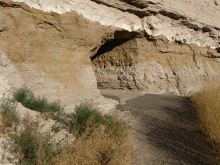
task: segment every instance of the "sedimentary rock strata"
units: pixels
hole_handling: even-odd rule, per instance
[[[105,52],[93,60],[97,77],[99,88],[106,89],[121,89],[142,90],[151,93],[162,93],[182,95],[187,95],[198,90],[206,82],[210,80],[210,78],[218,76],[219,65],[218,58],[219,54],[216,51],[206,47],[202,48],[195,45],[191,45],[176,43],[171,43],[166,39],[162,37],[158,37],[154,40],[143,38],[138,38],[132,39],[114,48],[113,50]]]

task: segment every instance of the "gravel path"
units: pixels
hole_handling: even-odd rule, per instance
[[[126,117],[134,137],[136,165],[214,165],[214,149],[201,129],[198,123],[195,110],[189,99],[177,96],[157,95],[145,95],[136,93],[108,91],[102,91],[104,96],[120,100],[120,103],[117,108],[122,111],[128,111]]]

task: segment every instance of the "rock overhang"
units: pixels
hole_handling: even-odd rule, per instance
[[[24,2],[29,6],[47,12],[52,12],[60,14],[63,14],[67,12],[75,12],[91,21],[98,22],[102,25],[126,30],[130,32],[137,31],[142,31],[154,37],[161,35],[165,36],[170,41],[175,41],[190,44],[196,44],[203,47],[208,46],[215,49],[220,47],[220,24],[218,20],[218,15],[220,15],[220,7],[214,2],[206,0],[197,0],[195,1],[189,0],[185,3],[179,0],[175,1],[170,0],[166,1],[137,0],[127,1],[123,1],[113,0],[109,1],[103,0],[68,0],[64,1],[54,0],[50,0],[46,1],[42,0],[13,0],[17,2]],[[146,12],[146,17],[142,14]],[[141,16],[138,14],[142,13]]]

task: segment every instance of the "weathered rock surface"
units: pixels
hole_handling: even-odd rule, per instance
[[[143,90],[149,93],[164,93],[182,95],[187,95],[198,90],[205,83],[214,77],[219,78],[219,41],[220,23],[218,19],[220,8],[214,1],[164,1],[122,1],[118,2],[114,1],[94,0],[95,2],[115,8],[123,12],[127,12],[138,17],[142,22],[142,27],[138,31],[145,31],[134,37],[127,36],[127,38],[114,37],[115,39],[105,43],[99,50],[97,54],[92,58],[97,77],[99,88],[106,89],[122,89]],[[208,8],[212,10],[210,13]],[[125,29],[131,31],[131,29]]]
[[[8,84],[10,89],[17,88],[24,84],[32,88],[36,94],[43,95],[52,100],[59,100],[70,109],[79,102],[87,100],[93,100],[98,103],[105,103],[106,108],[112,107],[115,103],[102,98],[97,87],[103,88],[143,90],[152,93],[168,93],[186,95],[198,89],[199,85],[213,77],[219,76],[219,60],[220,24],[218,18],[220,14],[219,1],[198,0],[176,1],[170,0],[166,1],[136,0],[129,1],[125,0],[83,0],[69,0],[65,1],[55,0],[13,0],[0,0],[0,42],[1,60],[0,74],[5,81],[0,84]],[[8,90],[8,86],[2,85],[3,93]]]
[[[96,102],[100,102],[105,101],[99,94],[95,75],[92,66],[90,58],[90,51],[100,43],[104,37],[113,31],[102,26],[97,23],[93,23],[74,13],[69,13],[62,15],[51,13],[46,13],[38,10],[34,10],[25,5],[8,1],[1,1],[0,6],[0,36],[0,48],[1,52],[0,57],[0,74],[2,78],[7,80],[11,88],[17,88],[24,84],[32,88],[35,93],[39,95],[43,95],[51,100],[60,100],[63,105],[71,108],[82,101],[93,100]],[[106,103],[106,106],[110,108],[114,103]]]
[[[50,0],[46,1],[42,0],[13,0],[19,2],[23,2],[34,8],[42,10],[46,12],[53,12],[61,14],[64,13],[74,11],[86,18],[92,21],[96,21],[105,26],[111,26],[131,31],[144,31],[149,35],[153,36],[164,35],[171,41],[175,41],[176,40],[188,43],[195,43],[201,46],[209,45],[214,48],[219,47],[219,40],[218,36],[220,35],[219,31],[220,25],[219,21],[220,7],[214,1],[204,0],[189,0],[183,1],[179,0],[175,1],[171,0],[165,1],[155,0],[157,1],[147,0],[134,0],[130,1],[126,0],[121,1],[119,0],[83,0],[85,1],[77,0],[60,1],[58,0]]]
[[[219,72],[220,66],[218,60],[219,53],[209,48],[201,48],[195,45],[190,45],[175,43],[171,43],[165,38],[158,37],[157,39],[153,40],[142,38],[138,38],[130,40],[123,44],[114,48],[112,51],[108,51],[93,60],[97,77],[99,87],[103,89],[122,89],[143,90],[149,93],[164,93],[182,95],[187,95],[198,90],[205,82],[210,80],[213,77],[219,76]]]

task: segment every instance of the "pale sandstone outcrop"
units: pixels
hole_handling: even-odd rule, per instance
[[[220,26],[219,20],[220,8],[217,1],[203,0],[188,0],[184,1],[180,0],[170,0],[162,1],[158,0],[154,1],[150,0],[134,0],[130,1],[126,0],[121,1],[117,0],[83,0],[85,1],[77,0],[68,0],[64,1],[56,0],[13,0],[19,2],[23,2],[34,8],[42,10],[46,12],[53,12],[61,14],[73,11],[92,21],[96,21],[105,26],[110,26],[130,31],[145,31],[148,35],[157,36],[162,34],[168,38],[168,40],[173,41],[177,40],[183,42],[190,44],[190,43],[194,43],[200,46],[210,46],[213,48],[220,47],[219,43],[220,41],[218,37],[220,34],[219,30]]]

